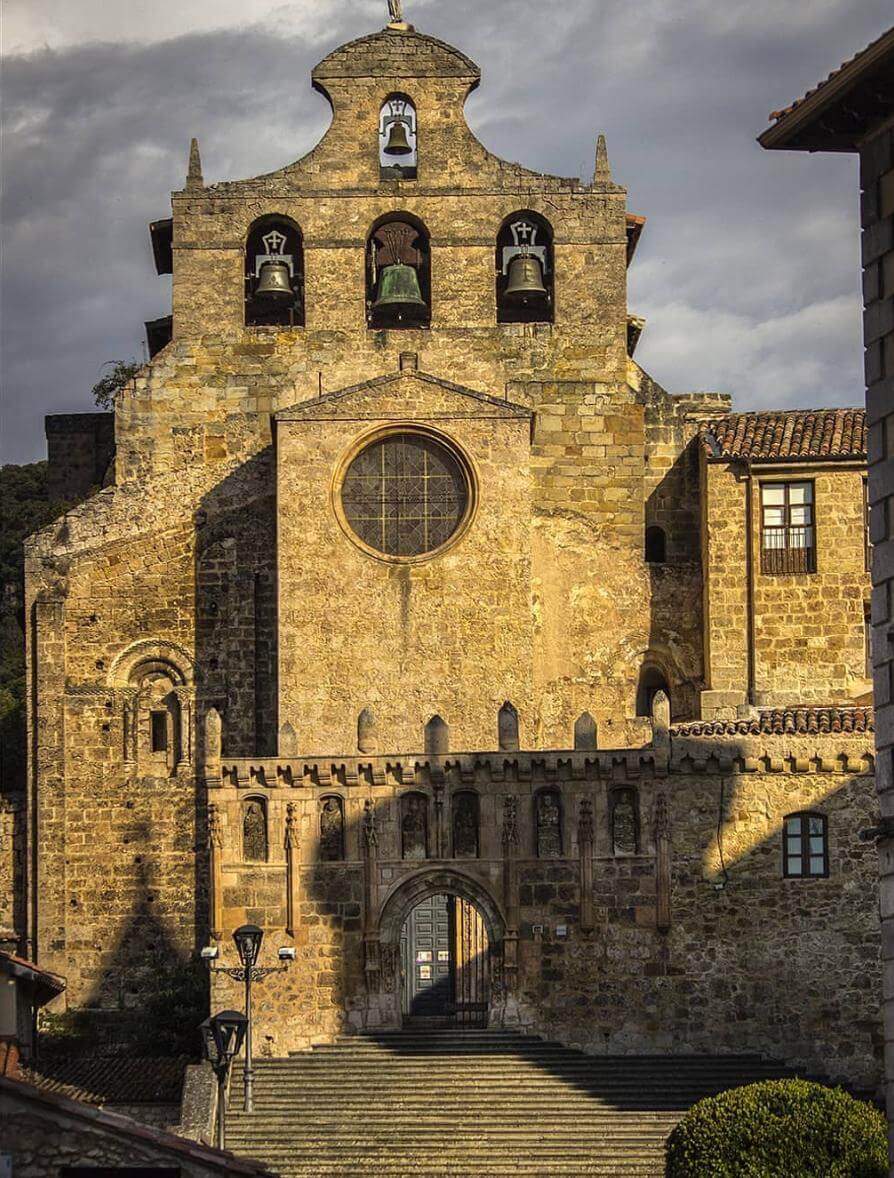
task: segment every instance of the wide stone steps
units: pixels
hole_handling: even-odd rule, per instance
[[[684,1110],[701,1097],[740,1084],[787,1073],[758,1057],[653,1056],[591,1056],[529,1036],[480,1031],[454,1032],[439,1030],[347,1038],[285,1059],[255,1061],[254,1113],[242,1112],[242,1069],[234,1068],[228,1110],[227,1147],[263,1161],[282,1178],[359,1178],[366,1175],[432,1178],[516,1178],[589,1175],[654,1178],[663,1173],[664,1141]]]

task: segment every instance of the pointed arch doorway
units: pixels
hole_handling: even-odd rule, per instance
[[[401,1023],[406,1026],[474,1028],[487,1027],[492,1020],[495,994],[499,991],[501,954],[505,925],[497,904],[482,885],[471,878],[452,871],[423,872],[402,883],[384,902],[380,922],[380,937],[384,946],[391,946],[398,973],[396,989]]]

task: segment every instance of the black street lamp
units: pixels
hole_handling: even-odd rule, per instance
[[[218,1149],[225,1149],[226,1088],[230,1067],[240,1049],[248,1027],[248,1020],[242,1012],[229,1010],[219,1013],[204,1021],[199,1028],[202,1034],[205,1056],[211,1064],[217,1078],[218,1085],[216,1142]]]
[[[211,971],[224,973],[234,980],[243,982],[245,987],[245,1022],[244,1112],[253,1112],[252,1020],[252,983],[288,968],[289,962],[295,959],[295,949],[290,947],[281,948],[278,955],[282,963],[278,966],[262,967],[256,966],[264,935],[263,931],[258,925],[246,924],[235,930],[233,937],[241,963],[240,967],[224,967],[211,964],[217,955],[217,948],[210,948],[202,951],[202,958],[208,961]]]

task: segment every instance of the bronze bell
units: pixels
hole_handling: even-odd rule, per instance
[[[388,140],[383,150],[385,155],[394,156],[400,156],[411,154],[413,149],[407,135],[407,125],[403,120],[390,123],[388,130]]]
[[[378,296],[373,305],[373,311],[392,311],[408,316],[418,316],[427,310],[427,305],[422,297],[417,271],[411,266],[400,263],[383,267],[380,275]]]
[[[260,269],[259,278],[254,293],[255,297],[281,303],[294,301],[295,293],[292,287],[289,266],[286,262],[279,260],[273,260],[262,263]]]
[[[545,298],[548,293],[543,281],[543,274],[540,259],[530,254],[519,254],[512,258],[509,269],[507,284],[503,294],[504,300],[508,302],[526,303],[530,301],[539,301]]]

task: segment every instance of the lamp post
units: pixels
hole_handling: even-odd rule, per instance
[[[290,947],[280,948],[278,955],[282,963],[278,966],[260,967],[256,965],[264,935],[263,930],[256,925],[248,924],[234,930],[233,937],[241,964],[237,967],[216,966],[211,963],[217,955],[217,948],[202,950],[202,958],[208,961],[211,972],[221,972],[233,979],[245,983],[245,1061],[243,1081],[244,1087],[244,1112],[253,1112],[252,1002],[252,983],[288,968],[288,963],[295,959],[295,949]]]
[[[225,1146],[226,1089],[230,1066],[241,1047],[248,1025],[247,1017],[238,1011],[228,1010],[217,1014],[203,1022],[199,1028],[202,1034],[205,1055],[211,1064],[217,1078],[218,1086],[216,1139],[217,1148],[223,1150]]]

